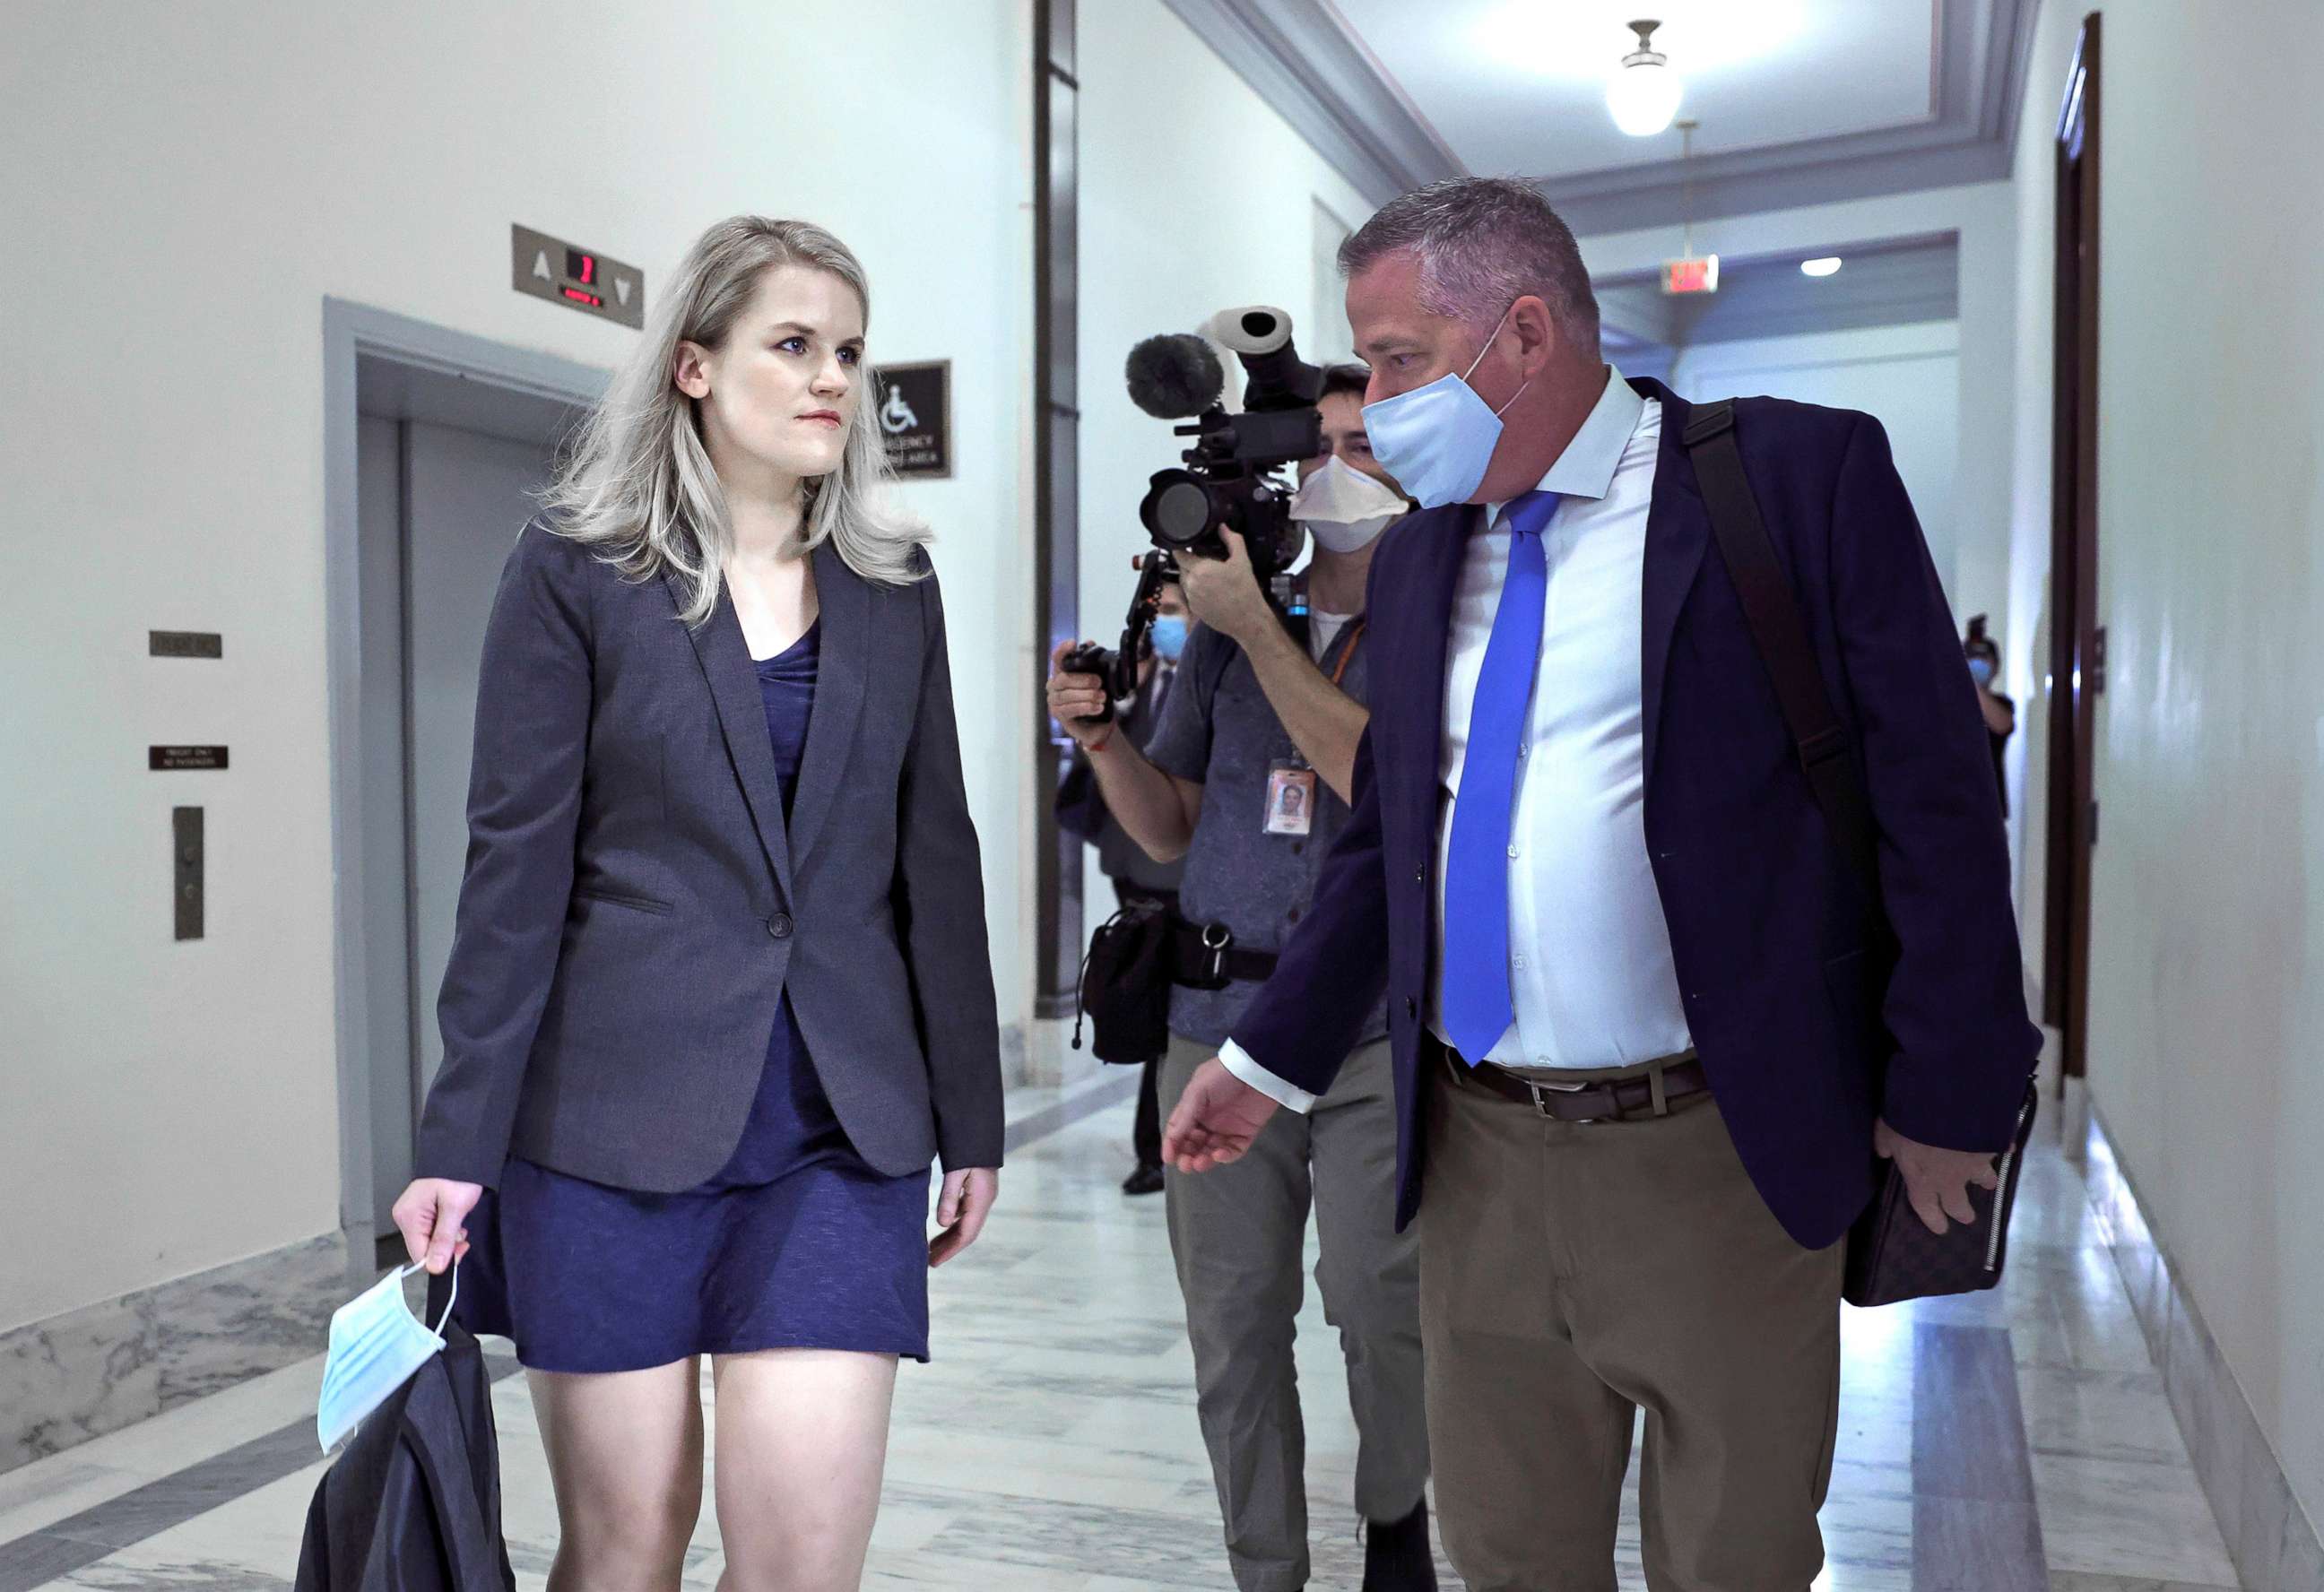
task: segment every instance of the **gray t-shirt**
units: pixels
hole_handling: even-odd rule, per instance
[[[1194,924],[1222,923],[1232,931],[1238,949],[1278,952],[1310,906],[1324,857],[1350,814],[1347,805],[1318,778],[1311,833],[1304,837],[1265,833],[1268,778],[1277,761],[1299,759],[1299,752],[1266,697],[1247,655],[1230,639],[1197,623],[1188,639],[1172,691],[1146,756],[1165,772],[1204,786],[1200,814],[1184,866],[1180,898],[1182,914]],[[1238,980],[1217,991],[1175,987],[1169,1008],[1172,1032],[1205,1046],[1222,1044],[1259,984]],[[1367,659],[1360,630],[1351,622],[1333,637],[1318,665],[1328,677],[1346,660],[1339,688],[1359,702],[1366,701]],[[1384,998],[1370,1014],[1358,1043],[1370,1043],[1387,1033]]]

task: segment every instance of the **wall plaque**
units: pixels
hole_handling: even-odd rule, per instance
[[[226,770],[228,766],[228,748],[225,746],[152,746],[149,748],[149,770],[155,771]]]
[[[213,659],[222,658],[222,636],[216,633],[152,630],[149,634],[151,657]]]
[[[949,421],[950,363],[949,360],[878,366],[880,400],[877,414],[890,465],[899,475],[909,479],[950,478]]]

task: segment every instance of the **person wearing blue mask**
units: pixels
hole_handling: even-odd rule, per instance
[[[1111,884],[1119,905],[1149,902],[1176,912],[1183,864],[1150,858],[1108,811],[1088,754],[1078,748],[1059,787],[1055,805],[1059,824],[1096,848],[1099,868]],[[1190,622],[1183,593],[1171,584],[1157,594],[1157,616],[1147,631],[1134,693],[1115,704],[1120,732],[1130,744],[1142,750],[1152,738],[1165,707],[1189,632]],[[1160,1192],[1166,1184],[1161,1160],[1161,1119],[1157,1092],[1160,1054],[1144,1061],[1131,1138],[1135,1164],[1121,1186],[1126,1196],[1143,1197]]]
[[[1094,676],[1052,672],[1049,710],[1087,752],[1110,811],[1152,857],[1185,861],[1160,1103],[1167,1109],[1225,1037],[1310,905],[1324,857],[1348,821],[1358,747],[1368,722],[1367,579],[1380,534],[1406,511],[1406,499],[1370,451],[1360,402],[1370,374],[1358,366],[1329,369],[1320,400],[1324,451],[1302,464],[1290,512],[1316,546],[1295,588],[1307,612],[1288,621],[1262,592],[1240,537],[1227,531],[1228,558],[1180,560],[1185,597],[1195,618],[1158,731],[1143,751],[1098,714],[1105,692]],[[1359,1439],[1354,1503],[1368,1525],[1364,1588],[1382,1592],[1435,1586],[1425,1493],[1429,1472],[1414,1241],[1392,1223],[1395,1118],[1385,1013],[1375,991],[1351,1009],[1338,1081],[1311,1116],[1283,1118],[1226,1177],[1166,1176],[1165,1202],[1195,1364],[1197,1407],[1220,1502],[1231,1571],[1240,1592],[1284,1592],[1307,1584],[1309,1562],[1303,1431],[1293,1351],[1310,1209],[1321,1235],[1317,1275],[1329,1318],[1340,1327]]]
[[[1418,1233],[1434,1496],[1449,1557],[1473,1592],[1610,1586],[1635,1419],[1645,1412],[1641,1557],[1655,1592],[1806,1588],[1824,1563],[1817,1517],[1835,1458],[1844,1243],[1887,1157],[1932,1232],[1976,1219],[1969,1187],[1995,1188],[2041,1041],[2026,1015],[2007,850],[1951,617],[1882,428],[1871,416],[1757,398],[1699,410],[1656,381],[1628,382],[1602,358],[1594,290],[1570,229],[1528,183],[1460,178],[1392,200],[1341,248],[1351,325],[1373,373],[1365,415],[1373,449],[1421,505],[1375,555],[1370,718],[1352,774],[1353,812],[1275,972],[1185,1090],[1165,1136],[1175,1180],[1234,1173],[1284,1116],[1317,1110],[1374,996],[1388,994],[1399,1115],[1397,1222]],[[1844,711],[1842,737],[1804,764],[1711,518],[1711,446],[1736,451],[1807,639],[1801,663]],[[1877,892],[1833,836],[1811,781],[1835,750],[1865,788]]]
[[[1969,620],[1963,649],[1970,676],[1977,688],[1979,709],[1985,723],[2003,814],[2006,818],[2009,810],[2005,751],[2016,726],[2015,700],[1999,691],[2000,650],[1987,631],[1987,615],[1977,614]]]

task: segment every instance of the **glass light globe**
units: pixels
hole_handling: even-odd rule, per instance
[[[1683,93],[1681,80],[1662,60],[1639,60],[1623,65],[1609,81],[1606,98],[1611,117],[1621,133],[1636,137],[1654,136],[1668,129],[1674,119]]]

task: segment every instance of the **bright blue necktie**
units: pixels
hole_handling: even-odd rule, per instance
[[[1559,502],[1558,494],[1537,489],[1509,502],[1502,517],[1511,534],[1507,570],[1473,699],[1462,774],[1454,808],[1445,884],[1442,1015],[1452,1046],[1471,1065],[1486,1057],[1515,1020],[1509,980],[1508,867],[1515,787],[1542,636],[1546,589],[1546,559],[1541,534]]]

